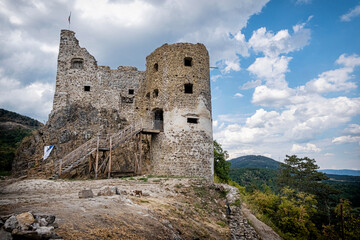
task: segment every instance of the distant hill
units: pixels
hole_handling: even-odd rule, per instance
[[[259,168],[274,169],[278,169],[280,166],[280,162],[276,161],[273,159],[264,156],[258,155],[246,155],[248,156],[243,156],[229,160],[231,164],[230,168]]]
[[[43,125],[42,123],[34,119],[9,111],[0,108],[0,175],[5,174],[11,170],[12,161],[13,161],[17,147],[18,147],[24,137],[30,135],[33,130],[37,129]]]
[[[341,175],[356,176],[360,176],[360,170],[356,170],[342,169],[321,169],[317,171],[322,172],[328,174]]]

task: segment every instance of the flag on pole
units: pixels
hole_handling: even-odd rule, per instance
[[[54,145],[49,145],[51,146],[44,146],[44,153],[43,160],[44,160],[49,157],[50,154],[54,147]]]
[[[70,25],[71,19],[71,11],[68,18],[69,25]]]

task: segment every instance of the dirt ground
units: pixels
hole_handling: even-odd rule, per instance
[[[134,178],[99,180],[56,180],[30,179],[17,181],[11,180],[0,180],[0,215],[16,214],[28,211],[35,213],[55,214],[58,227],[55,231],[65,239],[229,239],[229,229],[226,218],[224,205],[226,200],[226,193],[213,184],[208,184],[204,179],[153,177],[149,178],[141,177]],[[102,186],[116,186],[121,193],[120,195],[106,196],[96,196]],[[91,189],[94,194],[94,198],[79,198],[78,193],[84,189]],[[142,191],[143,195],[139,197],[134,194],[135,190]]]

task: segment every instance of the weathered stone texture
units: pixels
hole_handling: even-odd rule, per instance
[[[170,45],[166,44],[158,48],[146,58],[146,71],[138,71],[135,67],[121,66],[116,69],[111,69],[106,66],[98,66],[96,60],[85,48],[81,48],[74,32],[67,30],[61,30],[56,86],[52,111],[49,116],[49,120],[44,127],[23,142],[19,150],[14,163],[14,170],[18,173],[23,173],[25,169],[42,166],[42,170],[51,172],[55,162],[85,142],[97,136],[105,137],[117,132],[133,122],[142,121],[148,124],[147,128],[155,128],[163,130],[158,134],[142,136],[142,173],[166,175],[205,177],[212,180],[213,174],[213,157],[211,101],[209,65],[209,56],[204,44],[177,43]],[[134,168],[134,153],[140,138],[134,137],[113,152],[113,171],[127,171]],[[53,152],[45,162],[41,161],[44,146],[54,144],[55,148]],[[75,176],[83,175],[87,170],[85,161],[78,169],[73,171],[70,175]]]

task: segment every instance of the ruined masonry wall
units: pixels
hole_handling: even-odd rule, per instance
[[[129,121],[135,120],[134,113],[135,95],[137,94],[139,86],[145,79],[145,72],[139,71],[134,67],[127,67],[121,66],[117,69],[111,69],[106,66],[98,66],[94,57],[88,53],[86,49],[80,47],[78,41],[75,37],[75,33],[67,30],[62,30],[61,34],[56,85],[56,89],[55,93],[52,113],[60,109],[73,103],[82,103],[83,105],[90,104],[97,109],[116,110],[125,118]],[[76,69],[72,65],[73,59],[82,59],[82,67]],[[131,95],[129,92],[130,89],[134,91]],[[86,92],[85,87],[91,88]]]
[[[90,125],[82,126],[84,132],[89,132],[84,128],[88,127],[92,133],[86,136],[87,140],[106,128],[106,133],[119,131],[123,126],[124,122],[130,123],[141,119],[149,123],[155,123],[155,113],[161,111],[161,116],[163,123],[163,131],[151,137],[149,162],[144,168],[147,173],[162,175],[204,177],[213,180],[213,150],[209,56],[205,46],[201,44],[179,43],[170,45],[166,44],[158,48],[146,58],[146,71],[139,71],[134,67],[125,67],[121,66],[117,69],[111,69],[106,66],[98,66],[96,60],[85,48],[81,48],[74,32],[62,29],[61,33],[56,84],[53,107],[49,120],[50,124],[60,116],[56,114],[74,105],[89,106],[94,109],[94,118]],[[185,85],[191,86],[191,92],[185,92]],[[104,116],[116,116],[109,119],[102,119]],[[75,129],[68,134],[75,134]],[[189,122],[189,118],[196,122]],[[119,121],[119,115],[123,120]]]

